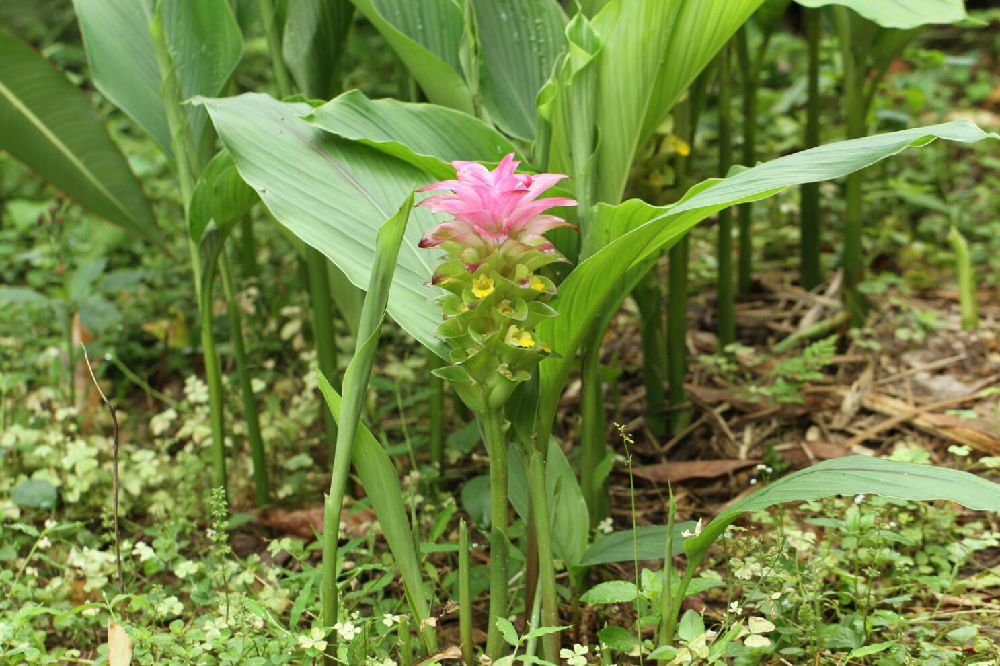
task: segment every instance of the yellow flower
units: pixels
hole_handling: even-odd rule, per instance
[[[506,343],[513,346],[524,348],[529,348],[534,347],[536,343],[534,338],[531,333],[516,326],[511,326],[508,330],[505,340]]]
[[[532,276],[530,279],[530,285],[533,290],[541,291],[545,289],[545,284],[541,279],[536,276]]]
[[[491,277],[485,274],[481,274],[473,280],[472,291],[474,296],[479,299],[485,298],[494,291],[494,282]]]

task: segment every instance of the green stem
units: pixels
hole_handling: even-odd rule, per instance
[[[538,553],[538,582],[540,590],[542,614],[542,626],[554,627],[559,626],[558,601],[555,580],[554,557],[552,541],[552,531],[546,484],[544,474],[545,462],[541,450],[535,449],[529,453],[528,470],[529,493],[534,521],[536,541]],[[542,654],[544,659],[553,662],[558,662],[558,642],[556,634],[549,634],[542,638]]]
[[[313,247],[305,247],[305,256],[308,272],[313,334],[319,368],[335,388],[339,387],[337,361],[337,353],[333,314],[326,257]],[[335,449],[338,431],[336,421],[330,411],[321,406],[325,425],[326,438],[331,455]]]
[[[260,270],[257,258],[257,243],[254,229],[252,216],[246,214],[239,223],[240,233],[240,241],[239,248],[240,268],[244,277],[258,275]]]
[[[632,296],[638,308],[639,316],[640,337],[643,359],[643,372],[646,396],[646,424],[652,434],[659,439],[665,437],[667,433],[666,415],[664,410],[666,403],[665,383],[666,379],[666,342],[663,318],[663,299],[658,272],[655,268],[648,272],[632,292]]]
[[[689,238],[686,234],[669,252],[669,274],[667,326],[667,365],[670,411],[669,415],[670,433],[675,435],[683,430],[690,421],[690,410],[679,407],[686,401],[686,392],[684,386],[686,375],[686,323],[688,304],[688,288]]]
[[[808,183],[801,186],[800,238],[801,282],[803,288],[810,290],[819,285],[822,280],[819,183]],[[804,149],[819,146],[820,134],[819,122],[820,110],[819,74],[820,70],[819,49],[821,34],[821,15],[819,9],[805,9],[806,38],[808,49],[807,98]]]
[[[591,528],[609,514],[609,503],[605,484],[597,481],[597,470],[601,462],[607,455],[607,444],[605,440],[606,423],[600,353],[603,328],[598,327],[595,334],[588,336],[584,346],[581,373],[582,390],[581,395],[581,466],[580,473],[582,490],[589,514]],[[538,446],[546,446],[547,442],[538,441]]]
[[[276,87],[279,97],[283,98],[289,95],[292,89],[290,79],[283,60],[281,39],[274,6],[271,0],[258,0],[258,9],[264,25],[268,51],[272,61],[272,69]]]
[[[661,623],[659,629],[660,638],[658,642],[659,645],[667,645],[666,640],[672,640],[672,632],[669,639],[667,637],[671,629],[669,620],[673,602],[672,587],[674,530],[676,507],[675,499],[672,491],[672,487],[668,487],[669,496],[668,507],[667,537],[665,551],[663,574],[663,584],[661,596]]]
[[[443,380],[432,373],[428,375],[430,394],[428,404],[429,436],[429,448],[432,464],[436,466],[440,481],[445,469],[444,445],[445,441],[444,432],[444,422],[445,416],[444,403],[445,389]],[[428,371],[443,366],[441,359],[435,353],[427,351]]]
[[[502,410],[489,410],[479,415],[490,464],[491,497],[490,556],[489,587],[490,592],[486,654],[495,661],[504,652],[504,643],[496,622],[498,618],[506,617],[508,602],[508,544],[507,529],[508,481],[507,444]]]
[[[460,641],[463,659],[466,666],[474,666],[472,630],[472,608],[470,562],[470,549],[468,527],[463,518],[459,525],[458,578],[459,618],[459,627]]]
[[[719,348],[720,352],[735,341],[735,307],[733,267],[732,208],[724,208],[718,215],[717,257],[718,261],[717,290],[717,309]],[[731,81],[730,48],[726,46],[719,57],[719,83],[718,106],[719,128],[719,157],[718,168],[720,177],[725,177],[732,164],[732,119],[730,85]]]
[[[186,218],[198,171],[197,153],[185,110],[181,106],[180,88],[163,25],[161,7],[159,1],[156,6],[156,14],[150,29],[156,59],[161,81],[160,92],[166,118],[171,134],[171,146],[180,186]],[[212,280],[207,281],[202,289],[202,275],[198,248],[189,237],[188,245],[197,301],[199,306],[201,339],[206,379],[209,391],[210,425],[212,437],[213,484],[228,493],[225,456],[223,394],[220,364],[212,330]]]
[[[738,32],[736,41],[738,65],[742,74],[743,143],[742,150],[742,161],[745,166],[750,167],[754,166],[756,159],[756,138],[758,71],[750,57],[747,29],[745,26]],[[751,289],[752,273],[751,269],[752,255],[752,231],[751,226],[752,204],[746,203],[739,206],[738,217],[738,235],[739,239],[737,277],[737,287],[740,294],[748,294]]]
[[[845,182],[844,246],[843,251],[844,279],[844,299],[846,307],[851,316],[852,326],[863,325],[867,302],[858,288],[864,277],[864,269],[862,240],[863,230],[861,188],[863,171],[856,171],[846,177]],[[861,70],[865,45],[853,43],[850,10],[842,7],[833,7],[834,15],[839,35],[844,70],[843,77],[844,99],[846,118],[846,139],[853,139],[864,136],[867,112],[861,87],[863,83]]]
[[[979,322],[976,285],[968,245],[964,237],[955,227],[951,227],[948,237],[954,251],[959,288],[961,319],[963,330],[976,330]]]
[[[242,318],[237,300],[231,272],[225,250],[219,254],[219,267],[227,308],[233,351],[236,362],[247,434],[251,451],[256,502],[260,506],[270,503],[266,456],[259,423],[256,401],[253,390],[242,330]]]

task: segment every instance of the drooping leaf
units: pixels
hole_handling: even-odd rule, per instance
[[[117,106],[130,116],[158,142],[165,152],[170,153],[170,135],[160,95],[160,77],[150,32],[156,0],[74,0],[74,7],[85,46],[92,76],[99,90]],[[162,4],[164,24],[176,70],[182,96],[188,98],[198,95],[216,96],[223,90],[241,56],[242,38],[230,5],[226,0],[159,0]],[[202,109],[188,107],[188,114],[193,136],[205,151],[208,142],[205,135],[207,119]]]
[[[50,299],[40,292],[29,287],[9,286],[3,284],[0,288],[0,303],[4,303],[19,304],[31,307],[49,307],[51,303]]]
[[[462,70],[460,56],[465,28],[465,19],[461,5],[453,0],[423,0],[416,2],[409,0],[352,0],[357,8],[375,27],[404,63],[430,101],[468,113],[473,111],[472,95],[461,74]]]
[[[612,580],[599,583],[582,594],[579,600],[585,603],[596,604],[628,603],[633,601],[639,596],[639,591],[634,582],[622,580]]]
[[[287,5],[282,42],[282,48],[284,60],[298,87],[306,96],[315,99],[330,99],[340,88],[340,63],[354,11],[354,7],[349,0],[296,0]]]
[[[1000,136],[982,131],[968,120],[947,123],[833,143],[786,156],[740,172],[726,179],[715,179],[697,185],[677,204],[659,209],[646,204],[627,202],[619,206],[598,205],[597,217],[608,216],[600,225],[619,236],[577,266],[563,282],[552,305],[561,315],[539,323],[538,334],[561,356],[544,360],[540,365],[539,437],[547,436],[564,381],[580,343],[588,329],[609,308],[616,308],[621,297],[633,287],[624,277],[631,274],[634,283],[643,273],[631,269],[670,247],[697,223],[720,210],[737,203],[763,199],[791,186],[841,177],[863,168],[912,146],[923,146],[937,137],[966,144]]]
[[[363,145],[339,139],[300,118],[312,109],[307,104],[279,102],[265,95],[248,94],[226,99],[201,100],[209,112],[217,130],[241,175],[256,191],[275,218],[307,244],[319,250],[335,263],[355,285],[366,289],[370,277],[377,230],[415,186],[432,180],[417,168]],[[442,346],[433,334],[441,315],[437,305],[428,301],[436,292],[424,285],[432,273],[433,253],[417,248],[421,235],[435,223],[425,208],[414,208],[393,278],[387,312],[409,333],[430,348],[443,354]]]
[[[423,626],[430,615],[429,606],[425,595],[420,565],[401,489],[395,468],[390,458],[371,432],[364,424],[359,423],[352,448],[352,462],[360,480],[370,499],[383,534],[399,569],[407,596],[419,626]],[[319,386],[330,410],[336,416],[340,416],[341,398],[325,378],[319,375]]]
[[[170,153],[170,134],[160,96],[160,78],[149,28],[153,20],[154,0],[72,0],[86,51],[92,77],[99,91],[153,137],[165,152]]]
[[[188,216],[189,235],[196,244],[200,242],[210,221],[214,219],[217,225],[226,226],[236,221],[247,213],[259,200],[257,193],[245,183],[238,173],[230,155],[223,150],[215,156],[204,169],[197,182],[189,205]]]
[[[685,549],[690,558],[700,559],[725,529],[743,513],[765,509],[776,504],[797,501],[808,501],[836,495],[874,494],[915,501],[941,499],[953,501],[973,510],[1000,512],[1000,485],[973,474],[952,469],[860,456],[851,456],[822,462],[784,477],[757,491],[730,506],[705,526],[700,535],[685,541]]]
[[[60,72],[26,44],[4,33],[0,33],[0,148],[26,164],[40,176],[83,206],[111,222],[144,238],[156,240],[160,237],[154,213],[129,165],[110,138],[100,119],[81,92]]]
[[[551,75],[556,61],[565,48],[564,28],[567,18],[556,0],[471,0],[476,14],[477,32],[482,59],[481,90],[484,104],[492,120],[506,133],[525,140],[533,140],[535,133],[536,95]]]
[[[454,178],[454,169],[448,162],[459,160],[498,162],[504,155],[517,151],[513,144],[487,124],[467,114],[437,105],[401,102],[393,99],[371,100],[360,91],[354,90],[345,93],[308,114],[304,118],[316,126],[343,138],[359,142],[410,163],[438,179]]]
[[[665,555],[668,530],[666,526],[638,526],[633,534],[633,530],[616,531],[599,539],[586,550],[579,563],[582,566],[593,566],[599,564],[663,559]],[[674,535],[672,553],[676,555],[683,553],[685,537],[681,533],[694,530],[696,524],[692,521],[686,521],[674,525]]]
[[[968,18],[963,0],[795,0],[801,5],[812,8],[833,5],[845,6],[883,27],[889,28],[908,29],[929,24],[950,24]]]

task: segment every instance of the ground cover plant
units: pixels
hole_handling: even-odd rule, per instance
[[[473,0],[412,3],[404,0],[53,0],[0,7],[0,195],[2,382],[0,386],[0,663],[225,664],[997,664],[1000,422],[996,199],[998,12],[958,0],[907,3],[800,0]]]

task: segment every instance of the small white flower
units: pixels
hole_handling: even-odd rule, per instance
[[[599,522],[596,527],[597,531],[606,534],[611,534],[613,530],[613,520],[611,517],[607,517]]]
[[[382,623],[387,627],[391,627],[398,623],[401,619],[401,616],[390,613],[385,613],[382,619]]]
[[[771,641],[767,637],[757,634],[751,634],[744,639],[744,645],[748,648],[765,648],[771,645]]]
[[[183,605],[176,596],[168,596],[159,602],[156,607],[156,615],[162,618],[168,618],[178,616],[183,612]]]
[[[587,662],[586,655],[588,651],[588,647],[579,644],[575,644],[572,650],[563,647],[560,651],[560,658],[564,659],[569,666],[586,666]]]
[[[334,625],[334,629],[338,634],[342,640],[349,642],[353,640],[360,632],[360,628],[359,628],[351,622],[350,621],[343,623],[338,622]]]
[[[46,530],[50,530],[56,527],[57,523],[55,520],[51,519],[46,519],[44,523],[44,526]]]
[[[755,485],[758,483],[758,479],[756,478],[751,478],[749,483],[751,484],[749,485]]]
[[[184,560],[175,567],[174,572],[177,577],[183,579],[194,574],[198,571],[199,567],[198,563],[188,560]]]
[[[132,554],[138,557],[140,562],[145,562],[155,557],[156,554],[153,548],[144,542],[138,540],[132,548]]]
[[[701,534],[703,527],[703,521],[700,517],[693,531],[687,530],[682,531],[682,536],[686,538],[699,536]]]
[[[742,608],[737,601],[732,601],[730,604],[728,609],[730,613],[734,614],[738,614],[742,613]]]
[[[325,638],[325,632],[322,627],[313,627],[308,635],[304,634],[297,637],[300,647],[307,650],[314,649],[321,652],[326,649],[327,645]],[[335,630],[339,624],[334,626]]]
[[[46,536],[42,536],[37,543],[37,548],[43,550],[50,548],[52,544],[50,540]]]
[[[854,501],[855,505],[860,505],[864,500],[865,499],[865,495],[860,493],[855,496]]]

